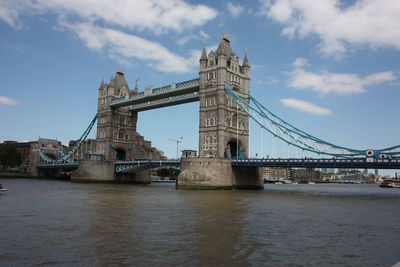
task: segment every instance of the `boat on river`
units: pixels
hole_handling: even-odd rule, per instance
[[[3,188],[3,187],[0,183],[0,193],[7,191],[7,189]]]
[[[400,188],[400,180],[398,179],[384,179],[379,185],[380,187],[385,188]]]

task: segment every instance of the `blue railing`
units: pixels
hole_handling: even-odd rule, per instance
[[[232,159],[232,166],[240,166],[263,167],[275,167],[298,168],[348,168],[371,169],[400,169],[400,159],[381,159],[365,158],[343,159],[315,158],[297,159],[299,158],[279,159],[265,159],[247,158],[245,159]]]
[[[115,164],[115,172],[118,173],[122,173],[131,171],[140,168],[166,167],[173,168],[179,168],[180,164],[180,160],[148,160],[146,161],[116,161]]]

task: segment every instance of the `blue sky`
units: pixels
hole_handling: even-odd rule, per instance
[[[155,87],[198,77],[198,57],[204,43],[208,50],[217,48],[222,32],[230,34],[232,47],[241,59],[247,49],[251,68],[251,94],[276,114],[301,129],[335,144],[358,149],[381,148],[399,144],[400,128],[399,118],[400,80],[399,66],[400,58],[400,2],[396,0],[366,0],[350,1],[328,0],[193,1],[169,0],[96,1],[70,0],[0,0],[0,140],[35,140],[40,137],[57,139],[65,143],[80,136],[95,114],[97,105],[97,90],[103,78],[107,83],[118,67],[122,67],[131,89],[138,77],[140,90],[149,84]],[[184,137],[183,148],[198,150],[198,102],[139,113],[138,132],[169,156],[175,156],[176,144],[166,139]],[[271,155],[272,137],[265,133],[262,137],[264,149],[260,149],[261,138],[259,127],[251,123],[250,155]],[[275,156],[285,156],[284,145],[276,144]]]

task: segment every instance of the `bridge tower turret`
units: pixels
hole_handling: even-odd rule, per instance
[[[246,52],[242,65],[240,65],[238,57],[231,47],[228,34],[223,34],[218,48],[215,52],[211,51],[207,57],[204,47],[200,60],[200,87],[199,91],[200,105],[199,136],[199,155],[202,157],[216,157],[220,158],[243,157],[248,157],[249,121],[248,115],[237,107],[234,101],[223,88],[225,83],[229,86],[240,96],[249,103],[250,79],[250,67]]]
[[[103,154],[105,160],[130,160],[135,158],[135,154],[132,145],[136,131],[137,119],[138,117],[137,112],[132,112],[128,110],[128,107],[124,107],[116,109],[112,109],[110,106],[111,101],[115,98],[126,97],[133,93],[129,88],[122,69],[118,69],[116,75],[111,78],[109,84],[102,82],[99,89],[98,104],[97,138],[97,152]]]

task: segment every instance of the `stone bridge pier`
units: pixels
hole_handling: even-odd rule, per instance
[[[261,168],[255,167],[231,167],[231,159],[221,158],[202,158],[183,158],[181,162],[181,172],[178,177],[176,184],[176,189],[234,189],[232,188],[241,189],[264,189],[263,174]]]
[[[121,173],[119,174],[115,173],[115,161],[89,161],[83,160],[79,162],[79,168],[73,172],[71,177],[71,181],[78,182],[98,182],[121,183],[127,183],[150,184],[149,170],[139,170],[134,172],[128,173]]]

